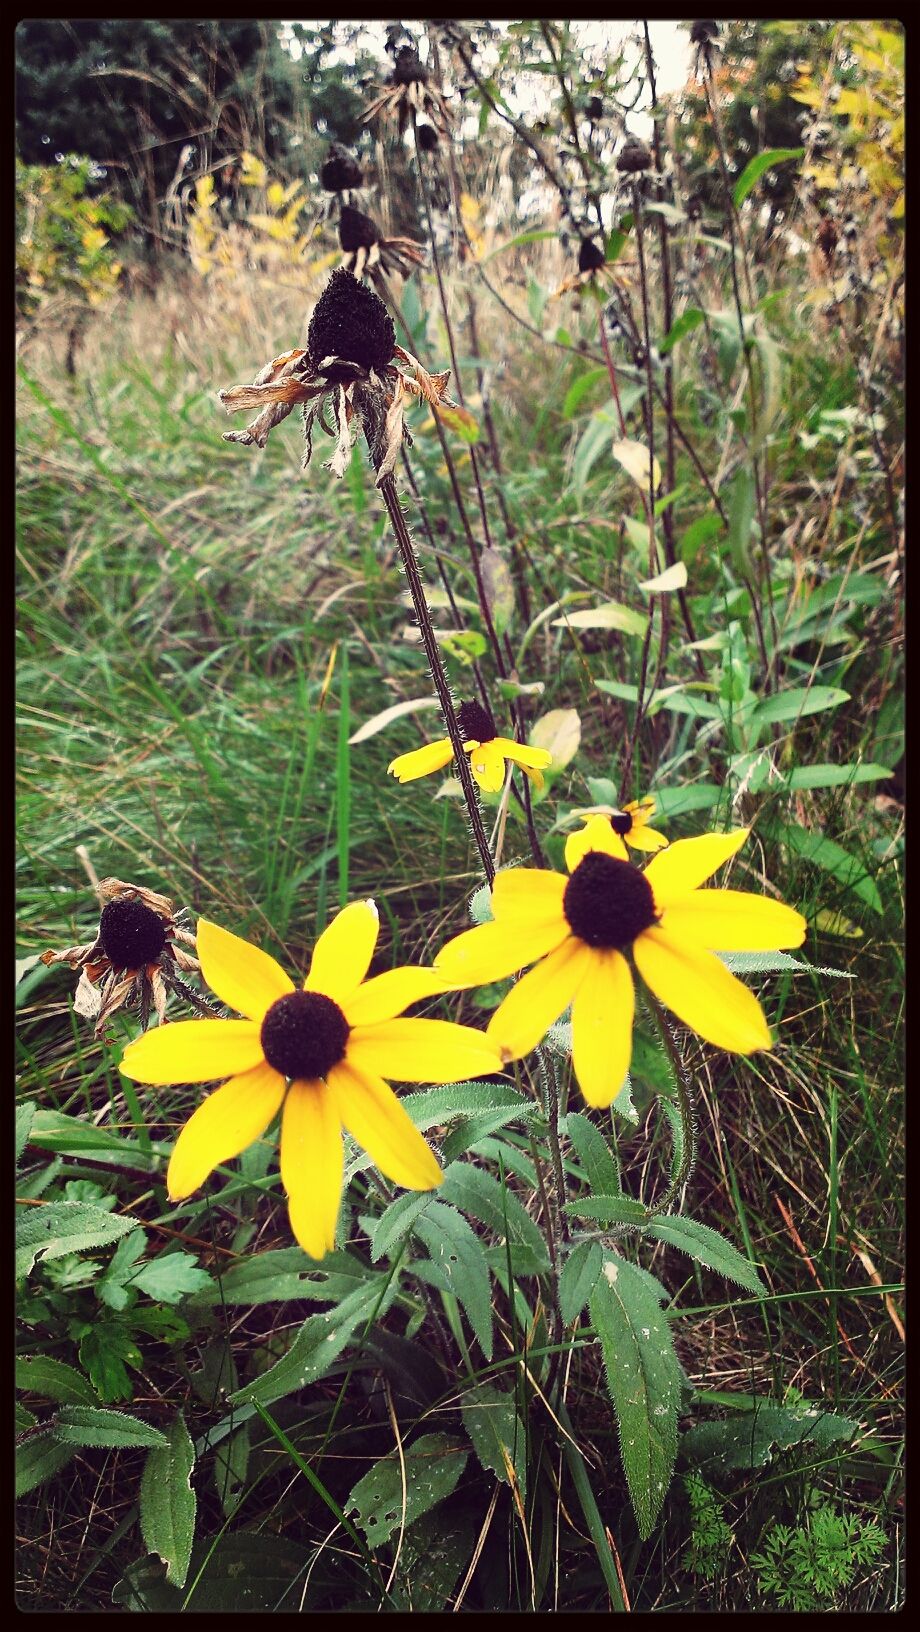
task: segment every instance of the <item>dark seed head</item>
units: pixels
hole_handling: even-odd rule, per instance
[[[563,896],[563,912],[574,934],[593,948],[623,950],[656,921],[655,905],[652,890],[643,874],[629,863],[600,852],[590,851],[583,858],[570,877]]]
[[[618,813],[609,817],[611,827],[614,832],[623,837],[631,831],[633,824],[633,818],[631,814],[627,813]]]
[[[484,743],[492,740],[498,735],[495,722],[489,711],[477,701],[470,701],[462,704],[458,711],[458,721],[464,739]]]
[[[703,201],[699,193],[694,193],[687,199],[686,206],[686,213],[688,218],[691,222],[697,221],[701,218],[703,211]]]
[[[267,1063],[291,1080],[315,1080],[322,1077],[344,1057],[349,1028],[344,1015],[336,1003],[320,993],[296,991],[275,1001],[267,1011],[261,1026],[261,1042]]]
[[[137,969],[157,961],[166,944],[166,926],[163,920],[153,909],[134,899],[114,900],[103,908],[100,919],[99,936],[105,955],[115,970]]]
[[[414,47],[408,44],[404,44],[398,48],[395,54],[395,63],[392,76],[392,83],[399,85],[405,85],[415,82],[427,82],[428,75]]]
[[[433,152],[438,145],[439,138],[434,126],[425,123],[417,125],[417,137],[419,148],[425,152]]]
[[[330,146],[328,155],[319,172],[321,186],[327,191],[334,193],[359,188],[363,179],[361,167],[357,160],[349,150],[340,143],[333,142]]]
[[[585,109],[586,114],[589,119],[596,122],[603,118],[605,112],[603,100],[598,96],[594,95],[588,98]]]
[[[718,22],[714,20],[703,19],[694,21],[691,26],[690,35],[692,44],[703,45],[718,37],[720,31]]]
[[[578,259],[579,272],[587,272],[594,271],[605,264],[606,258],[604,251],[593,239],[586,239],[581,242]]]
[[[616,169],[622,173],[637,173],[650,169],[652,164],[652,154],[647,145],[635,137],[628,137],[623,146],[616,160]]]
[[[381,373],[391,361],[396,342],[393,322],[383,302],[371,288],[359,282],[343,267],[334,272],[311,317],[307,339],[307,349],[311,364],[316,369],[326,356],[337,356]]]
[[[339,239],[342,249],[349,253],[364,248],[370,248],[380,240],[381,235],[374,221],[366,214],[350,206],[345,206],[341,209],[339,224]]]

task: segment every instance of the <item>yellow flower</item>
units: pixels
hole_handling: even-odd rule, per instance
[[[668,842],[665,836],[646,826],[655,810],[655,799],[647,795],[644,799],[628,802],[621,810],[604,805],[573,811],[572,816],[585,818],[585,826],[567,839],[565,850],[566,863],[570,872],[590,849],[602,849],[625,860],[628,856],[626,845],[647,852],[654,852],[666,846]],[[611,847],[605,840],[611,833],[622,841],[619,845]],[[600,834],[602,842],[594,842]]]
[[[271,956],[204,919],[198,922],[197,945],[203,976],[221,1000],[246,1018],[180,1021],[143,1036],[127,1047],[120,1067],[127,1077],[156,1086],[230,1078],[200,1104],[179,1134],[168,1166],[167,1187],[171,1200],[183,1200],[201,1186],[216,1165],[230,1160],[263,1135],[282,1105],[280,1164],[293,1233],[305,1252],[317,1259],[333,1248],[343,1179],[343,1126],[393,1183],[415,1191],[438,1187],[442,1176],[437,1161],[383,1076],[410,1082],[443,1083],[491,1074],[502,1066],[496,1048],[474,1029],[436,1019],[397,1018],[410,1004],[448,989],[451,983],[429,968],[399,967],[365,981],[378,934],[378,913],[372,900],[351,903],[338,914],[316,942],[309,974],[299,990]]]
[[[474,701],[461,704],[457,717],[464,739],[464,751],[470,755],[471,770],[476,783],[486,792],[499,792],[504,784],[506,759],[518,765],[540,790],[543,784],[542,770],[552,763],[552,756],[547,750],[531,747],[497,735],[494,719],[485,707]],[[402,785],[442,769],[453,759],[453,748],[449,739],[445,738],[397,757],[387,767]]]
[[[622,858],[620,837],[600,821],[590,851],[574,860],[570,878],[545,870],[521,868],[499,872],[491,894],[494,920],[459,935],[442,949],[434,965],[455,988],[501,979],[538,960],[538,964],[517,983],[493,1015],[486,1034],[508,1060],[522,1057],[538,1044],[549,1027],[572,1002],[573,1068],[586,1101],[594,1107],[611,1104],[629,1069],[634,1005],[633,975],[624,954],[629,950],[640,975],[654,994],[689,1027],[720,1048],[745,1055],[771,1046],[770,1032],[758,1001],[714,953],[799,947],[808,927],[800,913],[777,901],[734,890],[700,890],[700,886],[741,847],[748,829],[677,841],[656,855],[643,872]]]

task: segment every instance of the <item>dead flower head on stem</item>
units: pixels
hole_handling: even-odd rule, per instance
[[[74,999],[74,1011],[82,1017],[96,1019],[95,1036],[101,1036],[106,1022],[121,1006],[137,1010],[142,1029],[146,1029],[153,1009],[161,1023],[164,1019],[169,988],[188,998],[189,993],[178,978],[178,973],[199,973],[199,961],[183,949],[183,945],[195,948],[195,935],[181,927],[174,916],[171,900],[150,890],[109,877],[99,884],[98,893],[104,904],[94,940],[62,951],[46,951],[40,959],[43,964],[65,963],[81,972]]]
[[[447,133],[451,124],[451,112],[438,87],[433,83],[413,44],[404,43],[394,51],[394,69],[362,114],[362,122],[367,123],[377,118],[395,118],[401,136],[411,120],[422,114],[443,134]]]
[[[384,237],[371,217],[350,205],[343,205],[339,219],[339,242],[344,253],[342,266],[359,280],[367,274],[373,279],[378,270],[389,275],[395,273],[405,278],[416,267],[425,264],[425,251],[421,245],[407,237]]]
[[[405,406],[413,400],[422,399],[436,412],[446,408],[453,417],[463,413],[447,394],[448,371],[432,375],[408,352],[396,344],[392,319],[380,296],[342,267],[332,275],[311,316],[306,348],[288,351],[265,365],[250,386],[238,386],[218,393],[227,412],[259,410],[245,430],[224,433],[224,441],[264,447],[272,430],[300,404],[304,413],[304,469],[312,456],[312,435],[315,422],[337,443],[334,455],[323,466],[341,479],[348,467],[356,435],[363,430],[379,482],[392,473],[403,441],[410,445],[412,440],[404,423]]]

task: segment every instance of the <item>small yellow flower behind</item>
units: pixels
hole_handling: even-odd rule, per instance
[[[318,1260],[333,1248],[343,1180],[343,1126],[393,1183],[415,1191],[436,1188],[443,1178],[437,1161],[383,1076],[409,1082],[446,1083],[490,1074],[502,1068],[497,1048],[473,1028],[437,1020],[398,1017],[409,1005],[449,989],[451,982],[429,968],[400,967],[366,980],[379,929],[376,906],[369,899],[346,906],[319,937],[304,985],[299,989],[271,956],[206,920],[198,921],[197,944],[203,975],[221,1001],[246,1018],[181,1021],[142,1036],[127,1047],[120,1068],[131,1079],[157,1085],[228,1079],[199,1105],[178,1136],[166,1174],[170,1199],[181,1201],[198,1189],[217,1165],[235,1157],[261,1136],[281,1109],[280,1164],[293,1233],[305,1252]]]
[[[485,1034],[507,1060],[520,1059],[538,1044],[552,1023],[572,1004],[573,1069],[585,1098],[591,1106],[609,1106],[621,1087],[630,1064],[635,995],[627,951],[647,986],[682,1022],[717,1047],[742,1054],[771,1048],[771,1036],[759,1002],[714,953],[792,948],[801,945],[808,925],[798,912],[778,901],[732,890],[702,890],[700,886],[741,847],[748,829],[681,840],[660,851],[642,872],[625,859],[622,840],[604,819],[592,818],[591,849],[568,857],[571,878],[546,870],[519,868],[499,872],[492,889],[493,920],[463,933],[443,947],[434,965],[456,987],[495,982],[535,962],[495,1011]]]
[[[573,811],[571,816],[583,818],[586,825],[567,839],[565,853],[567,866],[571,872],[579,860],[592,849],[605,849],[625,860],[628,854],[626,846],[646,852],[656,852],[668,844],[666,837],[647,826],[656,808],[654,797],[647,796],[641,800],[630,801],[620,809],[601,805]],[[610,833],[621,841],[619,845],[611,848],[605,841]]]
[[[464,737],[464,751],[469,755],[472,774],[479,787],[487,792],[499,792],[504,784],[506,760],[517,764],[539,789],[544,785],[542,771],[552,763],[552,756],[547,750],[531,747],[497,735],[495,723],[487,709],[475,702],[466,702],[460,706],[457,717]],[[442,769],[453,759],[453,748],[449,739],[445,738],[397,757],[387,767],[402,785]]]

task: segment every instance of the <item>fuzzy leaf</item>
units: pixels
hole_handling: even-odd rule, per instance
[[[356,1514],[356,1520],[372,1548],[385,1542],[404,1525],[409,1525],[451,1494],[458,1482],[468,1459],[468,1452],[445,1434],[433,1433],[423,1436],[405,1450],[405,1512],[403,1518],[403,1483],[400,1459],[395,1451],[378,1461],[352,1489],[345,1512]]]
[[[463,1422],[481,1466],[496,1475],[501,1482],[510,1484],[512,1470],[522,1501],[526,1499],[526,1445],[525,1434],[516,1410],[514,1396],[485,1381],[464,1394],[461,1407]]]
[[[569,1325],[576,1319],[590,1299],[603,1268],[604,1254],[600,1244],[595,1241],[583,1241],[576,1244],[565,1259],[559,1281],[560,1308],[564,1324]]]
[[[35,1101],[27,1101],[16,1107],[14,1150],[15,1163],[18,1167],[20,1161],[28,1139],[37,1107]]]
[[[163,1433],[151,1425],[125,1412],[110,1410],[97,1406],[74,1405],[61,1408],[54,1423],[55,1437],[61,1442],[76,1446],[126,1448],[165,1447],[167,1440]]]
[[[765,1294],[766,1290],[756,1269],[738,1250],[715,1230],[690,1218],[673,1215],[659,1215],[648,1224],[647,1233],[684,1252],[697,1261],[756,1294]]]
[[[146,1461],[140,1487],[140,1522],[143,1539],[149,1551],[158,1554],[167,1568],[167,1583],[182,1588],[187,1578],[195,1527],[197,1500],[190,1483],[195,1461],[194,1447],[180,1410],[167,1431],[165,1445],[150,1451]]]
[[[25,1495],[66,1466],[76,1456],[76,1447],[61,1443],[52,1437],[49,1429],[48,1434],[38,1434],[16,1447],[15,1460],[15,1494],[17,1498]]]
[[[415,1222],[414,1233],[427,1247],[436,1282],[454,1295],[465,1310],[471,1326],[486,1359],[491,1361],[493,1346],[493,1321],[489,1270],[482,1243],[465,1218],[452,1207],[437,1200]],[[413,1263],[413,1273],[419,1267]]]
[[[592,1192],[607,1196],[618,1194],[621,1189],[620,1175],[617,1161],[603,1132],[585,1114],[572,1112],[565,1118],[565,1130],[575,1149],[585,1176]]]
[[[76,1404],[91,1405],[98,1404],[97,1396],[89,1380],[73,1367],[63,1362],[41,1354],[16,1356],[15,1383],[17,1388],[63,1405]]]
[[[228,1403],[232,1405],[256,1401],[266,1405],[297,1391],[323,1376],[345,1348],[359,1327],[363,1328],[374,1314],[384,1284],[378,1275],[359,1286],[334,1309],[307,1317],[286,1354],[266,1372],[231,1395]],[[394,1276],[380,1309],[381,1315],[395,1294],[398,1279]]]
[[[16,1219],[16,1251],[15,1268],[17,1279],[29,1275],[37,1258],[49,1260],[110,1244],[137,1226],[134,1218],[111,1214],[101,1208],[84,1203],[58,1201],[21,1210]]]

